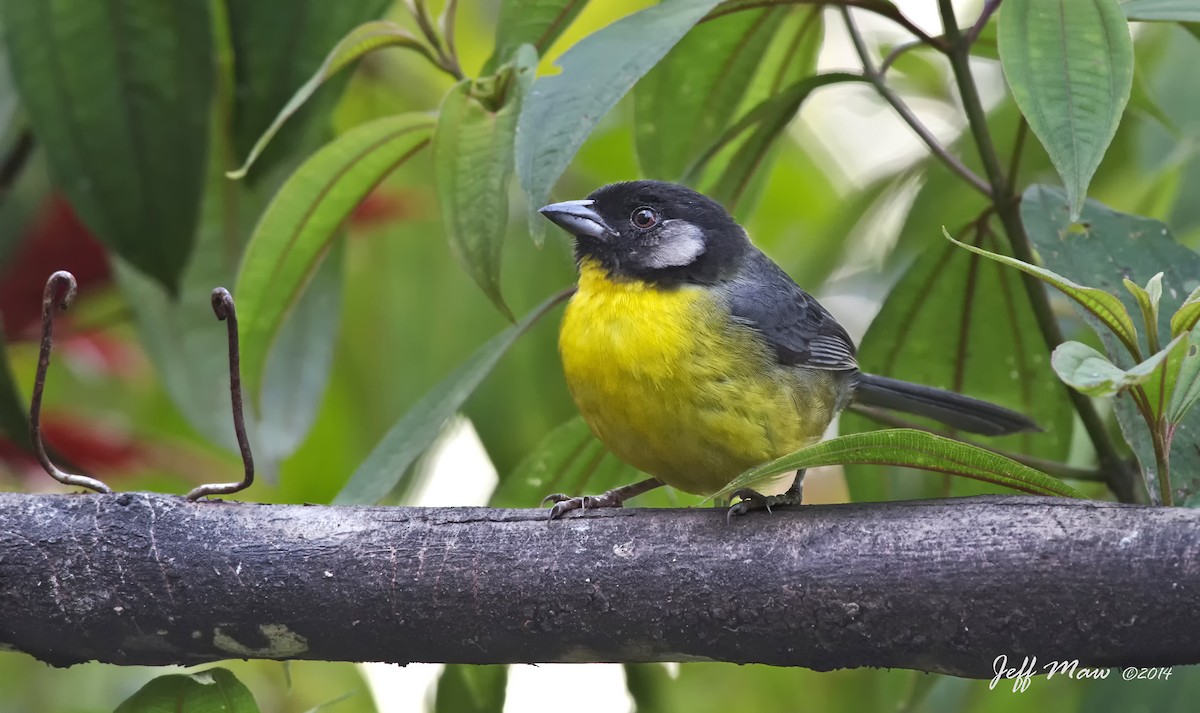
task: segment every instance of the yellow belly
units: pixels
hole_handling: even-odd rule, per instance
[[[788,453],[819,439],[832,419],[839,390],[835,375],[825,371],[779,367],[768,347],[754,331],[730,321],[725,309],[698,287],[663,289],[637,281],[611,281],[590,260],[582,263],[579,290],[567,306],[560,334],[560,348],[567,383],[582,415],[597,436],[622,460],[678,489],[699,494],[711,494],[746,469]]]

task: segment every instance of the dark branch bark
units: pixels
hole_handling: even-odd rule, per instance
[[[537,510],[316,507],[184,502],[183,498],[135,493],[112,495],[0,495],[0,643],[60,666],[93,659],[122,664],[191,664],[227,658],[294,658],[361,661],[503,663],[507,662],[716,660],[804,666],[819,670],[864,666],[898,667],[990,678],[997,655],[1079,661],[1090,666],[1153,666],[1200,663],[1200,511],[1026,497],[803,507],[797,511],[754,514],[730,522],[720,510],[622,510],[587,513],[551,523]]]

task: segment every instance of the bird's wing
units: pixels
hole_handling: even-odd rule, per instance
[[[736,277],[720,286],[727,296],[733,319],[759,332],[774,350],[780,364],[830,370],[848,370],[857,368],[855,346],[846,331],[817,300],[795,284],[785,272],[759,251],[754,250]]]

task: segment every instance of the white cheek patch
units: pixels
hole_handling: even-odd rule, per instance
[[[702,230],[695,225],[681,219],[669,219],[662,223],[658,244],[649,249],[645,262],[648,267],[655,268],[680,267],[692,264],[706,250]]]

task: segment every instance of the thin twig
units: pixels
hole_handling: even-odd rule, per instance
[[[461,82],[465,77],[455,58],[448,54],[442,44],[442,39],[435,29],[426,4],[425,0],[405,0],[406,5],[416,21],[421,32],[432,49],[435,56],[435,65]]]
[[[446,45],[446,56],[455,75],[461,77],[463,73],[459,61],[456,46],[456,21],[458,0],[448,0],[441,19],[442,34]]]
[[[1028,122],[1022,114],[1018,122],[1018,126],[1008,169],[1007,178],[1006,182],[1011,192],[1016,196],[1016,188],[1018,184],[1017,178],[1027,136],[1028,132]]]
[[[963,438],[946,431],[930,428],[896,415],[892,412],[874,407],[852,404],[848,409],[885,425],[901,428],[920,430],[978,447],[1056,477],[1078,480],[1104,482],[1107,475],[1100,469],[1081,468],[1057,461],[1005,450]]]
[[[960,176],[974,188],[988,198],[992,198],[992,190],[985,181],[972,171],[947,149],[915,115],[899,96],[887,84],[882,74],[875,69],[864,40],[847,8],[840,7],[848,31],[863,66],[864,75],[877,91],[893,108],[927,146],[934,155],[953,172]]]
[[[891,51],[883,59],[878,70],[878,74],[885,75],[897,59],[908,51],[927,44],[920,40],[914,40],[909,42],[899,44],[893,47]]]
[[[30,408],[29,425],[30,439],[36,456],[42,466],[51,477],[66,485],[86,488],[102,493],[112,493],[111,488],[99,480],[86,476],[62,471],[49,458],[42,437],[40,418],[44,389],[52,348],[53,316],[55,308],[66,310],[70,305],[77,291],[77,283],[73,275],[66,271],[56,271],[49,278],[44,289],[42,304],[42,331],[39,357]]]
[[[1014,183],[1011,176],[1005,177],[987,125],[987,116],[970,68],[970,48],[958,26],[951,0],[938,0],[944,31],[949,43],[948,55],[970,128],[991,186],[990,191],[1014,257],[1034,265],[1035,260],[1019,214],[1019,206],[1013,193]],[[1095,448],[1103,471],[1107,474],[1109,487],[1120,500],[1131,503],[1137,500],[1135,484],[1108,431],[1090,398],[1068,386],[1063,385]],[[1022,282],[1029,297],[1039,329],[1050,351],[1059,345],[1064,339],[1042,284],[1031,276],[1022,274]]]
[[[992,15],[993,15],[1000,5],[1002,0],[986,0],[979,17],[963,36],[963,43],[969,48],[976,41]]]
[[[211,298],[213,311],[219,320],[225,321],[227,325],[232,413],[236,436],[244,466],[244,479],[239,482],[219,484],[207,484],[196,487],[186,495],[187,500],[194,501],[204,496],[232,494],[250,487],[254,480],[254,467],[252,453],[247,436],[244,422],[243,401],[240,377],[240,356],[237,321],[234,303],[230,294],[225,288],[219,287],[213,290]]]
[[[891,20],[905,29],[924,43],[944,53],[946,46],[943,38],[931,36],[910,20],[891,3],[881,3],[870,0],[837,0],[819,5],[835,5],[842,8],[855,7],[874,13]],[[741,11],[774,6],[778,4],[778,0],[746,0],[741,2],[728,2],[720,4],[701,19],[702,23]]]

